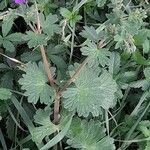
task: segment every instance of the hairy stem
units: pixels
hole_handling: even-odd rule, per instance
[[[48,77],[48,78],[50,85],[54,87],[55,86],[54,81],[50,68],[50,64],[48,62],[46,55],[45,50],[43,45],[40,45],[40,50],[43,61],[45,71]],[[41,34],[41,28],[39,15],[37,5],[35,0],[35,4],[37,16],[37,33],[40,34]]]
[[[40,47],[41,55],[42,57],[45,70],[45,71],[47,74],[50,85],[54,87],[55,86],[54,81],[50,68],[50,66],[47,59],[44,47],[42,44]]]
[[[87,63],[88,61],[88,59],[86,58],[75,72],[71,78],[67,81],[66,82],[60,90],[60,92],[64,91],[75,79],[80,73],[80,72],[84,67]]]
[[[60,95],[61,95],[59,91],[56,92],[56,93],[54,105],[54,122],[53,120],[54,124],[58,125],[57,124],[59,123],[59,117],[60,119],[59,115],[60,103]]]
[[[75,24],[72,31],[72,35],[71,48],[70,58],[70,62],[71,62],[73,54],[74,48],[74,43],[75,31]]]
[[[53,122],[56,126],[57,125],[59,124],[60,114],[59,115],[60,109],[60,93],[61,92],[57,91],[55,96],[54,107],[54,118]],[[58,145],[56,144],[53,148],[53,150],[57,150],[58,149]],[[57,132],[54,134],[57,135]]]

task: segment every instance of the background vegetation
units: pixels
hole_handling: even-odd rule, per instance
[[[68,149],[72,150],[76,149],[87,150],[150,150],[150,82],[150,4],[148,0],[34,0],[22,1],[0,0],[0,24],[1,28],[0,33],[0,135],[0,149],[5,150],[46,150],[50,149],[59,150]]]

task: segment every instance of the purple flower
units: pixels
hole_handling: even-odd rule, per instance
[[[18,4],[23,4],[27,2],[27,0],[15,0],[15,3]]]

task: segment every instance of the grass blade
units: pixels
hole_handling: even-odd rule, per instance
[[[30,131],[30,128],[34,128],[34,126],[31,120],[28,115],[27,115],[25,111],[21,105],[18,101],[15,96],[12,96],[11,100],[14,105],[20,114],[24,121],[24,122],[29,129]]]
[[[73,12],[75,12],[79,10],[88,0],[82,0],[81,2],[76,5],[73,9]]]
[[[31,140],[32,136],[31,138],[31,135],[29,135],[20,141],[17,142],[21,145],[22,145],[27,142]]]
[[[20,114],[24,121],[24,123],[25,123],[29,130],[30,132],[34,127],[34,125],[31,120],[27,114],[24,109],[18,101],[15,96],[12,96],[11,100],[14,105]],[[43,146],[43,143],[38,144],[40,143],[36,143],[37,147],[40,148]]]
[[[143,116],[144,116],[146,112],[149,108],[150,106],[150,101],[147,106],[144,110],[142,114],[141,114],[137,120],[131,128],[126,135],[125,140],[126,141],[128,141],[130,138],[132,134],[141,120]],[[121,149],[125,150],[126,144],[127,143],[123,143],[120,148]]]
[[[27,130],[23,129],[14,116],[10,108],[9,107],[8,105],[7,108],[7,109],[11,117],[17,126],[22,130],[26,132],[26,131]]]
[[[3,134],[1,130],[1,127],[0,129],[0,139],[3,149],[3,150],[7,150],[7,148],[5,140]]]
[[[137,105],[134,109],[132,113],[131,112],[131,116],[133,116],[137,115],[138,111],[140,108],[142,104],[146,99],[149,93],[148,91],[147,91],[143,93]]]

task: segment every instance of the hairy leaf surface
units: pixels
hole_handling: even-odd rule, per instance
[[[11,97],[11,93],[9,89],[4,88],[0,88],[0,100],[6,100],[10,98]]]
[[[79,116],[83,116],[82,115],[86,117],[91,113],[94,115],[92,116],[97,116],[100,114],[101,108],[102,106],[104,109],[108,109],[113,106],[114,100],[113,102],[115,92],[117,91],[117,87],[116,83],[112,78],[112,77],[109,73],[105,71],[99,76],[98,77],[98,73],[87,67],[85,67],[80,73],[80,75],[76,78],[74,82],[75,86],[68,88],[64,93],[63,91],[64,103],[64,107],[71,111],[75,111],[74,110],[78,112]]]
[[[109,60],[108,55],[109,57],[111,53],[107,50],[109,49],[103,48],[98,48],[96,44],[93,42],[89,42],[86,44],[88,45],[81,48],[82,55],[87,56],[88,56],[88,58],[89,62],[88,62],[90,66],[98,65],[99,64],[104,67],[107,63],[108,65]]]
[[[90,120],[90,122],[83,120],[81,124],[81,130],[78,134],[73,137],[70,138],[67,142],[71,147],[84,150],[113,150],[115,149],[115,145],[114,147],[113,143],[114,142],[112,138],[106,136],[105,133],[106,129],[102,126],[101,127],[100,122],[96,122],[92,120]]]
[[[29,48],[34,48],[39,46],[40,45],[46,45],[47,44],[47,40],[48,40],[46,35],[44,34],[38,34],[31,31],[27,31],[26,34],[25,36],[24,34],[24,40],[29,42],[28,43]]]
[[[22,77],[19,81],[20,85],[22,85],[22,90],[25,90],[24,96],[28,96],[28,101],[32,103],[36,104],[39,99],[41,103],[49,104],[47,103],[51,104],[52,102],[53,90],[47,83],[48,80],[46,74],[44,73],[43,66],[37,66],[37,64],[33,63],[28,63],[26,68],[25,69],[25,74],[23,74],[23,79]]]
[[[31,133],[33,141],[38,142],[36,143],[41,143],[42,140],[47,136],[48,136],[57,131],[58,127],[51,122],[50,119],[51,110],[47,108],[44,110],[40,109],[36,111],[36,115],[34,117],[35,124],[36,122],[39,126],[32,129]]]

